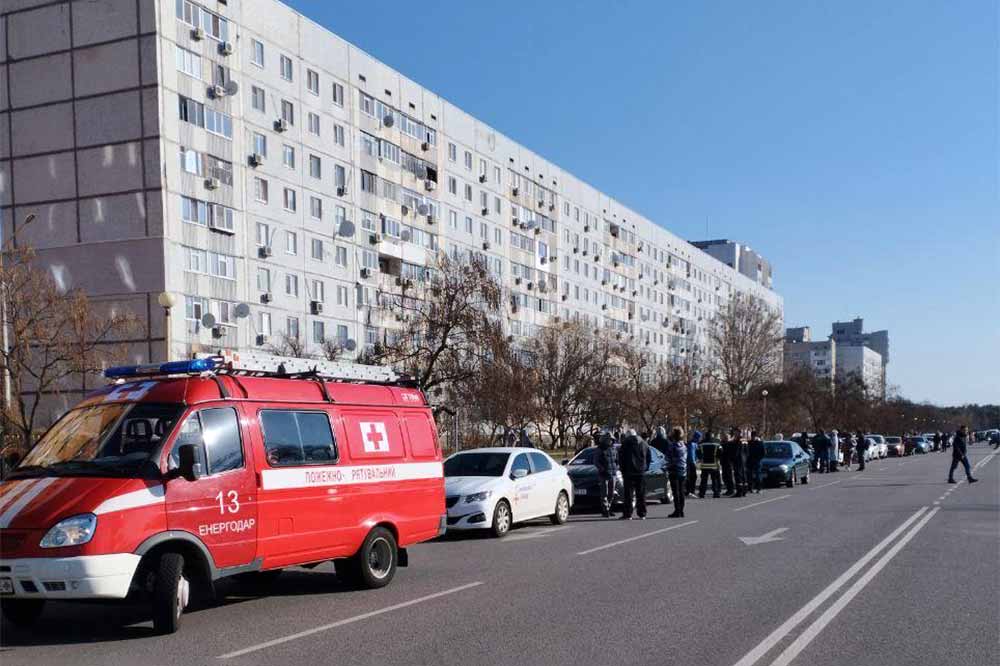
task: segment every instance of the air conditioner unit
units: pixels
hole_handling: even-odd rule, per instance
[[[481,216],[488,216],[489,212],[489,209],[487,208],[482,208],[481,214],[483,215]]]
[[[607,310],[607,304],[602,304],[601,307],[602,310]]]
[[[424,187],[426,191],[431,192],[436,190],[437,184],[435,181],[429,179],[424,181]]]
[[[561,296],[561,300],[563,301],[567,301],[568,299],[568,294],[564,294]]]
[[[258,247],[258,256],[261,258],[268,258],[272,256],[272,248],[267,245]]]
[[[200,27],[195,27],[197,28],[192,29],[190,34],[191,38],[197,41],[203,40],[205,38],[205,34],[204,29]]]
[[[435,218],[433,214],[428,214],[427,217],[427,223],[432,225],[435,221]]]
[[[219,188],[221,184],[220,179],[213,177],[205,180],[205,186],[207,189],[214,190]]]
[[[322,314],[323,310],[323,303],[314,299],[313,301],[310,301],[310,310],[313,315],[317,315]]]
[[[540,292],[547,292],[548,288],[547,287],[547,283],[545,282],[540,282],[538,286]]]
[[[513,216],[512,220],[512,224],[515,228],[516,227],[520,226],[520,222],[518,218]]]
[[[275,131],[279,132],[283,132],[287,131],[288,127],[287,121],[283,118],[279,118],[274,121],[274,127]]]
[[[532,282],[528,282],[526,285],[527,290],[533,290],[534,286],[534,283]]]
[[[512,190],[512,195],[516,197],[519,196],[519,188],[517,187],[513,187]]]
[[[220,54],[224,56],[228,56],[233,54],[234,50],[233,44],[230,42],[224,42],[220,44],[219,49]]]
[[[221,338],[226,337],[227,333],[227,328],[220,325],[217,325],[211,329],[213,338]]]
[[[485,183],[487,179],[487,177],[485,174],[481,174],[478,179],[480,183]]]
[[[369,239],[371,244],[375,245],[380,243],[382,241],[382,237],[380,233],[376,233],[370,235]]]
[[[548,259],[546,256],[542,256],[540,259],[540,263],[544,264],[548,263]]]
[[[628,319],[634,319],[634,313],[632,312],[628,312]]]
[[[483,242],[483,245],[482,243],[483,250],[489,250],[491,246],[489,242]]]
[[[555,210],[555,206],[554,204],[550,204],[549,206],[549,210],[550,212]]]
[[[250,166],[257,167],[262,165],[264,161],[263,155],[257,153],[253,153],[249,155],[248,161]]]
[[[580,249],[579,247],[574,247],[571,251],[575,254],[579,253]]]
[[[601,258],[601,255],[599,254],[595,254],[594,256],[594,260],[595,262],[599,262]]]
[[[341,185],[336,188],[337,197],[338,196],[342,197],[346,195],[346,186]]]
[[[638,279],[643,279],[644,275],[643,273],[639,273],[638,275]]]
[[[272,303],[273,299],[273,295],[269,292],[265,292],[260,295],[260,302],[264,304]]]
[[[608,283],[607,280],[602,280],[601,283],[602,286],[607,286]]]
[[[402,204],[401,209],[401,215],[405,217],[409,214],[409,210],[408,206]]]
[[[426,152],[430,150],[430,146],[429,142],[424,141],[421,145],[421,150]]]
[[[536,235],[540,235],[542,230],[541,227],[537,227],[533,230]]]
[[[360,270],[360,274],[361,278],[370,278],[372,274],[372,272],[371,268],[366,267],[362,267]]]
[[[522,283],[522,278],[520,277],[516,277],[515,280],[515,284],[517,285],[521,285]]]
[[[586,233],[590,231],[590,226],[585,226],[584,228],[584,232]]]
[[[226,95],[226,90],[223,86],[219,85],[215,85],[209,89],[209,93],[212,98],[216,99],[220,99]]]
[[[588,250],[584,249],[581,254],[583,255],[581,256],[587,256],[588,254]]]
[[[549,261],[551,262],[555,262],[557,259],[557,255],[555,254],[550,254],[549,257]]]
[[[544,207],[545,203],[545,201],[543,200],[539,200],[537,205],[539,206],[537,207]]]

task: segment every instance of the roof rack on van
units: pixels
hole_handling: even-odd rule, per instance
[[[415,385],[414,381],[407,375],[396,372],[388,367],[315,359],[288,357],[252,351],[239,351],[221,350],[217,355],[197,354],[199,359],[216,359],[218,363],[217,369],[227,374],[236,374],[250,376],[312,379],[321,378],[343,381],[400,385]]]

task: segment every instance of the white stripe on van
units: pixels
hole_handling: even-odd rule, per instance
[[[2,512],[7,505],[16,497],[28,487],[34,483],[38,479],[31,479],[27,480],[16,480],[4,485],[8,485],[12,488],[0,498],[0,512]]]
[[[262,471],[262,489],[269,490],[346,485],[443,478],[443,467],[441,462],[407,463],[346,466],[298,467],[283,469],[266,469]]]
[[[8,506],[0,516],[0,528],[7,528],[22,509],[43,492],[46,488],[58,479],[54,477],[49,477],[40,479],[27,490],[14,502]]]
[[[163,485],[157,484],[110,498],[104,501],[92,512],[97,515],[158,504],[165,503],[165,490]]]

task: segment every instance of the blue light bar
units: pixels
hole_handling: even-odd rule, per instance
[[[190,360],[169,362],[161,364],[152,364],[129,366],[120,366],[108,368],[104,372],[105,377],[111,379],[146,376],[197,373],[213,370],[217,365],[217,361],[214,357]]]

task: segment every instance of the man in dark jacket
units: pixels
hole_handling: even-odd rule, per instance
[[[699,498],[705,498],[708,482],[711,478],[714,499],[719,498],[721,489],[720,462],[722,455],[721,445],[717,442],[712,434],[707,434],[699,447],[700,458],[699,463],[701,474],[701,480],[699,492]]]
[[[724,496],[729,497],[735,495],[735,489],[733,469],[733,462],[739,447],[738,441],[733,441],[731,434],[723,434],[721,444],[722,454],[720,459],[721,467],[722,482],[725,487]]]
[[[595,465],[597,472],[603,517],[609,517],[613,516],[612,505],[616,480],[618,472],[618,453],[614,446],[610,433],[602,432],[598,439],[598,449],[595,454]]]
[[[736,447],[734,448],[733,471],[736,488],[736,497],[744,497],[747,492],[747,472],[748,444],[741,430],[734,427],[732,438],[736,443]]]
[[[866,463],[867,451],[869,447],[869,443],[868,440],[860,430],[856,435],[856,452],[859,464],[858,471],[864,471]]]
[[[969,484],[979,481],[971,475],[970,464],[967,457],[967,452],[968,430],[967,426],[962,425],[954,437],[952,444],[952,461],[949,473],[948,483],[957,483],[954,479],[954,473],[960,462],[963,465]]]
[[[933,451],[943,451],[942,442],[942,435],[940,432],[936,432],[933,437]]]
[[[623,478],[625,494],[622,520],[632,520],[634,502],[636,515],[641,519],[645,519],[646,515],[645,488],[645,475],[652,461],[652,456],[648,444],[637,435],[634,430],[630,430],[623,438],[619,454],[619,463]]]
[[[684,440],[684,433],[681,428],[675,427],[671,431],[666,459],[666,466],[670,485],[674,498],[675,511],[667,517],[675,518],[684,517],[685,495],[685,483],[687,472],[687,447]],[[657,428],[657,435],[663,434],[664,428]]]
[[[762,489],[762,461],[765,456],[765,449],[764,444],[757,431],[752,431],[750,441],[748,445],[748,464],[749,488],[751,492],[760,493]]]
[[[813,454],[815,462],[819,464],[812,467],[819,473],[824,473],[828,471],[829,463],[829,449],[831,445],[831,441],[821,426],[812,439]]]

